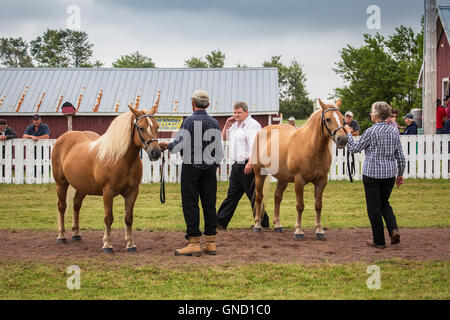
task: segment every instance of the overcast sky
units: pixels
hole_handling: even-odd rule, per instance
[[[107,68],[120,56],[136,51],[151,57],[158,67],[183,67],[185,60],[193,56],[202,57],[214,49],[219,49],[226,54],[225,67],[231,67],[242,64],[252,67],[261,66],[262,62],[274,55],[281,55],[283,63],[288,64],[293,58],[301,63],[308,78],[307,87],[311,98],[321,97],[326,99],[336,87],[342,86],[343,82],[332,70],[339,58],[339,51],[348,44],[355,46],[363,44],[363,33],[390,35],[400,25],[411,26],[415,31],[419,30],[424,4],[423,0],[217,0],[67,0],[42,0],[36,1],[14,0],[0,0],[2,15],[0,22],[0,37],[21,37],[30,42],[49,28],[53,29],[66,28],[74,19],[73,13],[67,13],[69,7],[75,5],[80,9],[80,30],[87,32],[90,40],[94,45],[94,59],[104,62]],[[369,29],[366,21],[373,22],[374,11],[366,12],[371,4],[380,7],[380,29]],[[450,0],[438,0],[438,5],[450,5]]]

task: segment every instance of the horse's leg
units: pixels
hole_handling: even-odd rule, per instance
[[[264,182],[267,176],[258,174],[255,173],[255,208],[254,206],[255,214],[255,222],[254,231],[257,232],[261,232],[262,230],[261,220],[262,218],[262,208],[263,192]]]
[[[282,232],[282,226],[280,223],[280,206],[283,196],[283,194],[288,184],[288,182],[283,182],[279,180],[277,184],[277,187],[275,193],[275,198],[274,219],[274,230],[277,232]]]
[[[139,192],[139,184],[137,187],[128,194],[124,195],[125,201],[125,223],[126,225],[125,240],[127,244],[126,248],[127,252],[135,252],[136,250],[136,246],[133,239],[132,235],[133,213],[134,205]]]
[[[103,252],[112,252],[113,248],[110,242],[111,225],[112,225],[114,219],[113,214],[113,194],[107,190],[103,190],[103,198],[105,213],[104,221],[106,227],[103,239]]]
[[[326,186],[327,182],[327,176],[326,178],[321,180],[314,185],[315,200],[316,220],[315,227],[316,239],[319,240],[326,240],[325,232],[322,228],[321,222],[322,200],[323,192]]]
[[[298,215],[295,227],[294,240],[303,240],[304,238],[304,233],[302,229],[301,223],[302,219],[302,213],[304,209],[304,197],[303,199],[304,187],[305,183],[304,182],[301,178],[296,178],[295,181],[295,189],[297,205],[296,207]]]
[[[81,240],[81,236],[79,230],[79,215],[82,204],[83,201],[86,195],[76,191],[76,192],[73,199],[73,209],[72,230],[73,232],[72,239],[76,241]]]
[[[58,222],[59,226],[58,231],[58,242],[63,243],[67,242],[66,241],[65,234],[65,223],[64,221],[65,211],[67,207],[66,196],[67,198],[67,191],[69,184],[66,182],[58,184],[57,185],[58,207],[59,217]]]

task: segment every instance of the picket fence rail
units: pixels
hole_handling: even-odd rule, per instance
[[[36,142],[29,139],[13,139],[0,142],[0,184],[41,184],[54,183],[51,162],[51,151],[56,140],[40,140]],[[449,179],[450,145],[450,135],[418,135],[416,136],[401,136],[401,141],[406,162],[405,178],[442,179]],[[329,174],[329,180],[349,180],[347,172],[347,162],[346,149],[337,150],[334,143],[332,152],[333,158]],[[166,181],[174,183],[180,182],[182,158],[177,154],[170,154],[165,150],[166,164],[164,168]],[[142,183],[156,183],[160,181],[161,173],[161,160],[152,162],[148,158],[146,154],[140,156],[143,162],[143,172]],[[224,153],[225,157],[217,171],[218,181],[228,181],[232,163],[228,156],[228,148],[225,142]],[[362,166],[364,159],[364,152],[355,154],[355,166],[356,170],[353,180],[362,180]],[[171,141],[171,139],[163,139],[160,141]]]

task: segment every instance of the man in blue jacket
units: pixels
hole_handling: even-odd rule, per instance
[[[49,139],[50,137],[50,130],[47,124],[42,123],[41,118],[39,114],[34,114],[32,118],[32,124],[27,127],[24,133],[23,138],[26,139],[31,139],[35,141],[39,140],[40,139]]]
[[[405,119],[405,123],[407,126],[405,132],[402,134],[407,135],[417,135],[418,133],[418,129],[417,125],[414,120],[414,117],[410,112],[403,117],[404,121]]]

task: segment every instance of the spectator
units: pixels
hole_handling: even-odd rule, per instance
[[[350,128],[352,136],[358,136],[360,131],[360,129],[359,125],[357,121],[353,119],[353,114],[351,111],[347,111],[345,114],[345,124],[347,124]]]
[[[446,133],[450,133],[450,100],[450,96],[447,96],[446,99],[446,105],[444,106],[445,108],[446,114],[446,118],[447,120],[445,124],[444,125],[444,132]]]
[[[399,187],[404,183],[403,174],[406,164],[399,136],[396,130],[387,124],[386,120],[391,114],[391,107],[385,102],[377,102],[372,105],[371,114],[371,118],[374,125],[366,130],[360,139],[356,141],[352,136],[350,128],[347,124],[344,128],[347,133],[348,140],[347,147],[349,152],[356,153],[365,150],[365,158],[363,166],[363,181],[365,193],[368,216],[372,227],[373,240],[367,242],[367,245],[378,248],[385,248],[385,242],[383,220],[385,221],[391,240],[391,244],[398,244],[400,241],[400,235],[393,210],[389,203],[389,198],[395,183]]]
[[[447,120],[450,120],[450,96],[447,96],[446,99],[446,108],[445,106],[446,116]]]
[[[444,124],[446,120],[446,111],[444,107],[442,107],[440,99],[437,99],[436,108],[436,134],[440,134],[444,133]]]
[[[10,127],[8,127],[7,122],[6,120],[2,119],[0,119],[0,140],[5,140],[10,139],[17,138],[17,135],[15,131]]]
[[[407,126],[404,133],[402,134],[407,135],[416,135],[418,134],[418,130],[416,122],[414,121],[414,117],[411,113],[407,113],[403,118],[405,121],[405,123]]]
[[[39,114],[34,114],[32,118],[32,124],[27,127],[24,133],[23,138],[26,139],[31,139],[35,141],[37,141],[40,139],[49,139],[50,137],[50,130],[47,124],[42,123],[41,118]]]
[[[396,109],[392,109],[392,113],[390,117],[386,120],[387,125],[388,124],[397,130],[398,134],[399,132],[399,127],[396,119],[398,115],[398,111]]]
[[[290,117],[288,120],[288,124],[296,128],[297,130],[298,128],[295,123],[295,119],[294,117]]]

